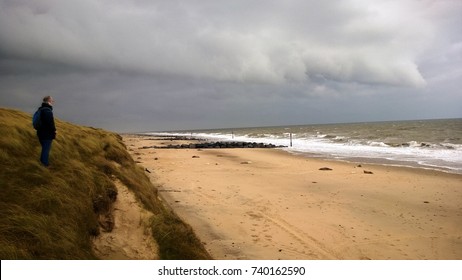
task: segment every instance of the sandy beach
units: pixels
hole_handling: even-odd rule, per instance
[[[158,149],[141,147],[167,145],[173,142],[146,136],[124,135],[124,141],[135,160],[146,169],[151,181],[161,185],[159,194],[181,218],[191,225],[214,259],[300,259],[304,260],[331,259],[339,260],[346,259],[360,260],[367,259],[462,259],[462,176],[429,170],[340,162],[298,156],[276,149]],[[319,170],[326,167],[332,170]]]

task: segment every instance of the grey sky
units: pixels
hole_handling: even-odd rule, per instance
[[[34,1],[20,0],[0,0],[0,106],[18,108],[32,113],[39,104],[42,96],[50,94],[56,98],[55,115],[64,120],[119,131],[164,130],[383,120],[462,117],[462,0],[391,0],[387,1],[347,0],[318,1],[306,0],[269,1],[257,0],[216,1],[94,0],[67,1],[51,0]]]

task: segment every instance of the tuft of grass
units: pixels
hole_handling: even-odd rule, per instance
[[[159,242],[161,257],[167,259],[211,259],[195,235],[191,228],[180,220],[158,200],[156,187],[151,184],[141,167],[137,166],[127,151],[121,137],[117,134],[99,129],[84,127],[57,120],[57,139],[53,142],[50,157],[51,168],[44,168],[39,161],[41,148],[31,124],[31,115],[15,110],[0,108],[0,186],[2,190],[0,203],[0,259],[96,259],[92,247],[92,238],[99,234],[100,228],[98,216],[108,210],[116,197],[116,189],[113,179],[119,179],[131,189],[146,208],[155,214],[152,223],[153,236]],[[168,232],[169,238],[167,243],[164,232]]]

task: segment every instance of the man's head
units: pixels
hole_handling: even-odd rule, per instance
[[[54,101],[54,99],[50,96],[46,96],[43,98],[43,102],[46,103],[50,104],[48,105],[53,105]]]

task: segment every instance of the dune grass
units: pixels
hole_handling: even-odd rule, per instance
[[[131,189],[146,209],[154,213],[151,223],[153,235],[160,247],[160,255],[162,259],[209,259],[209,256],[189,226],[184,223],[158,200],[156,187],[151,183],[141,167],[137,166],[127,151],[121,137],[117,134],[99,129],[84,127],[56,120],[57,130],[57,138],[53,143],[50,155],[50,168],[43,167],[39,162],[40,146],[31,123],[31,115],[15,110],[0,108],[0,186],[1,190],[0,203],[0,259],[96,259],[92,247],[92,238],[100,233],[98,214],[106,212],[113,201],[116,190],[113,179],[118,178]]]

